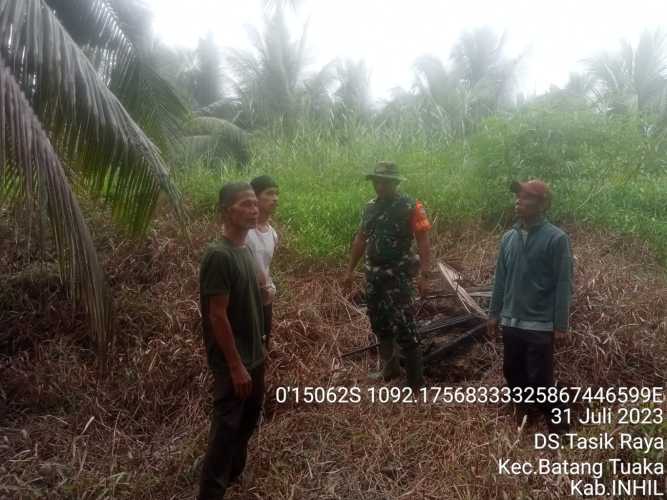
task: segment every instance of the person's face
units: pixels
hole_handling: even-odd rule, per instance
[[[379,198],[384,198],[389,197],[396,193],[397,188],[398,184],[395,180],[379,178],[372,178],[372,182],[376,193]]]
[[[540,198],[533,195],[529,194],[524,191],[520,191],[519,193],[516,193],[515,212],[518,217],[525,219],[532,219],[538,216],[542,213],[542,202]]]
[[[257,198],[258,202],[258,206],[261,213],[272,215],[275,211],[278,205],[279,193],[279,189],[276,187],[271,187],[262,191]]]
[[[225,222],[230,225],[242,229],[250,229],[256,227],[259,212],[257,199],[253,190],[247,190],[237,194],[235,202],[225,210]]]

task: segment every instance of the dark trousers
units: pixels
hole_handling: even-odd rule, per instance
[[[228,372],[214,372],[214,406],[209,434],[207,451],[204,458],[198,500],[222,499],[230,482],[239,477],[246,464],[248,442],[256,427],[260,416],[264,393],[264,364],[261,365],[249,371],[252,381],[252,391],[247,400],[241,400],[235,394],[231,378]]]
[[[273,317],[272,308],[273,310],[272,304],[268,304],[263,306],[264,326],[264,339],[266,348],[269,349],[270,343],[270,337],[272,329],[272,315]]]
[[[554,332],[532,331],[502,326],[504,350],[503,372],[509,388],[546,387],[554,386],[553,364],[554,348]],[[537,405],[547,419],[547,423],[551,423],[552,409],[564,407],[559,403],[546,403]]]

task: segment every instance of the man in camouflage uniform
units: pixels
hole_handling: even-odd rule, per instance
[[[372,173],[365,177],[372,182],[378,197],[368,203],[364,211],[361,224],[353,242],[350,260],[345,279],[346,284],[351,282],[354,270],[361,257],[365,254],[365,262],[367,310],[372,329],[379,341],[379,350],[382,363],[382,372],[371,374],[371,378],[390,380],[400,376],[400,366],[395,342],[401,347],[405,361],[408,384],[414,388],[423,386],[423,371],[420,348],[417,340],[413,309],[414,295],[413,280],[418,273],[418,285],[422,292],[430,259],[430,245],[427,233],[431,227],[421,202],[398,192],[398,185],[404,178],[399,175],[397,166],[391,162],[379,162]],[[419,259],[412,250],[412,241],[417,240]]]

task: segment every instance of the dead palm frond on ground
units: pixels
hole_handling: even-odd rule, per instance
[[[4,365],[0,412],[5,411],[4,445],[0,449],[0,496],[32,498],[46,493],[53,499],[88,498],[192,498],[196,493],[202,454],[205,450],[211,402],[207,392],[210,380],[199,330],[197,269],[201,251],[217,229],[211,218],[192,221],[193,246],[178,237],[178,227],[170,217],[157,219],[155,229],[136,246],[127,244],[110,225],[95,225],[95,234],[115,249],[104,257],[118,303],[125,366],[111,377],[98,378],[91,392],[91,363],[81,352],[76,336],[83,328],[79,318],[72,314],[62,291],[47,292],[54,307],[34,311],[14,280],[0,292],[0,302],[13,295],[19,297],[14,316],[0,326],[11,331],[17,352]],[[241,482],[227,493],[230,499],[265,498],[279,499],[476,498],[529,497],[539,491],[542,498],[561,498],[568,493],[567,484],[547,475],[517,481],[516,477],[498,474],[498,457],[533,461],[545,455],[534,448],[533,433],[546,430],[540,420],[520,431],[510,407],[497,404],[372,404],[365,395],[361,402],[308,404],[293,399],[277,402],[277,387],[359,387],[367,396],[370,386],[366,375],[379,361],[373,351],[351,359],[340,358],[342,353],[367,345],[373,337],[366,316],[341,290],[337,269],[313,262],[297,272],[294,250],[283,246],[273,268],[281,290],[275,309],[273,347],[267,366],[267,396],[263,423],[251,443],[247,468]],[[667,283],[664,272],[644,244],[586,228],[569,227],[577,262],[571,342],[556,349],[555,361],[558,382],[570,387],[659,386],[664,384]],[[488,283],[492,276],[498,242],[502,234],[469,226],[463,231],[434,234],[434,257],[458,265],[466,282]],[[501,338],[477,344],[457,360],[443,361],[438,374],[428,374],[428,386],[489,387],[503,385]],[[563,458],[572,461],[624,459],[623,450],[562,450]],[[45,334],[38,331],[43,321],[61,326]]]

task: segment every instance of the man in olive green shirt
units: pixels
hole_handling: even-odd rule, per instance
[[[257,199],[250,185],[245,183],[230,183],[220,190],[219,206],[224,222],[222,239],[210,245],[202,260],[200,270],[200,299],[204,340],[208,363],[214,378],[214,408],[209,436],[208,448],[204,459],[198,500],[222,499],[229,484],[240,476],[245,466],[248,442],[256,427],[260,415],[264,393],[264,364],[265,352],[262,341],[263,325],[262,301],[254,259],[245,244],[247,231],[256,225],[258,214]]]
[[[500,324],[502,328],[504,349],[504,374],[508,385],[513,388],[548,388],[554,385],[553,367],[554,340],[562,340],[567,334],[572,288],[572,258],[569,238],[566,233],[546,220],[545,213],[550,204],[551,194],[548,186],[540,180],[512,183],[512,189],[516,195],[517,224],[503,236],[496,265],[493,291],[489,312],[488,331],[493,335]],[[567,429],[567,425],[554,416],[553,410],[561,404],[544,404],[539,407],[544,413],[551,430],[560,432]]]

